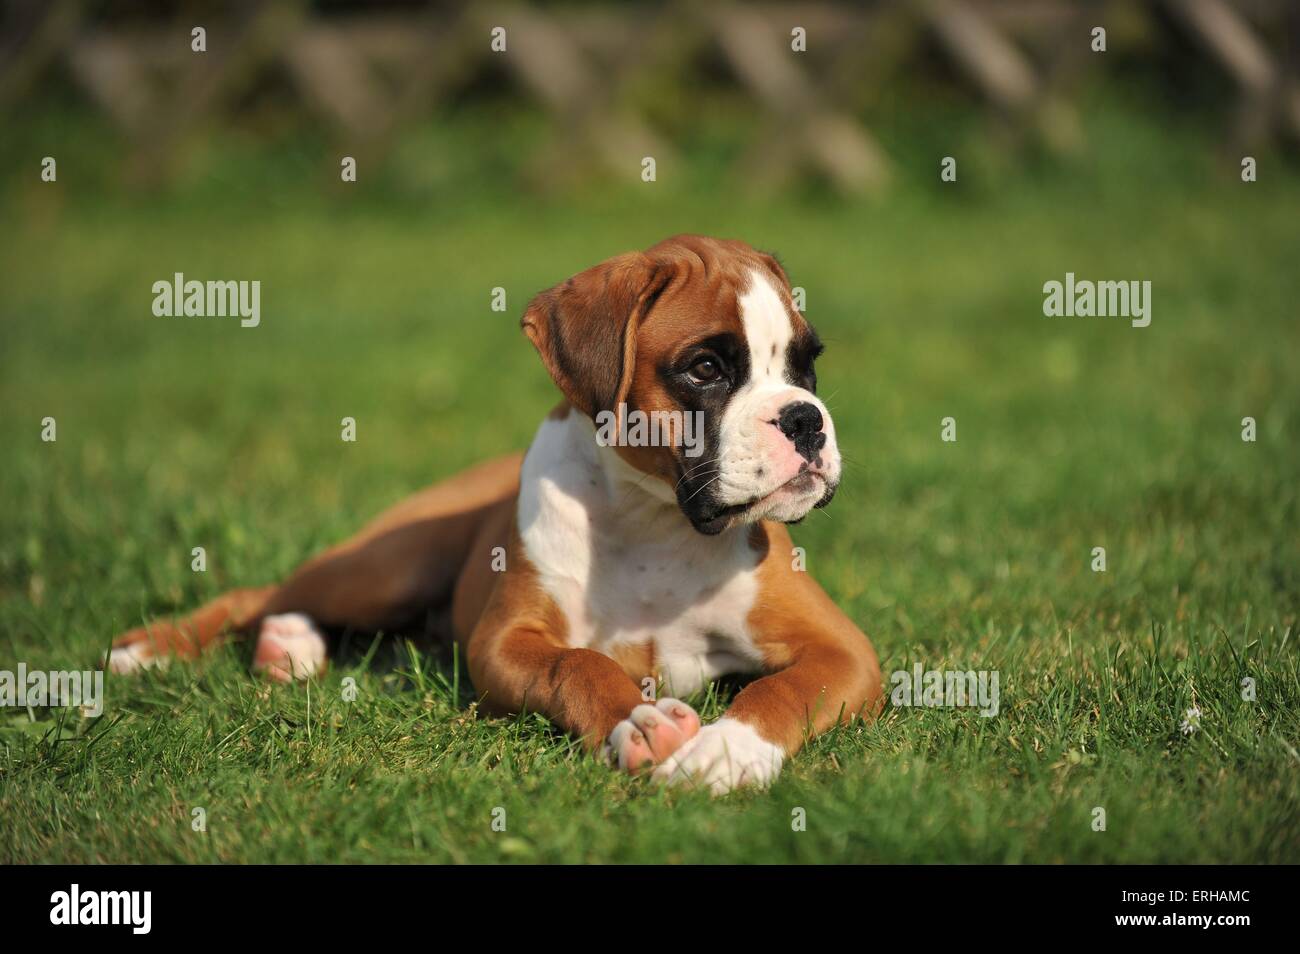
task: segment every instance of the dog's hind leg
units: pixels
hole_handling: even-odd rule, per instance
[[[112,671],[129,672],[171,657],[194,658],[227,634],[259,632],[254,668],[276,679],[300,678],[321,671],[325,662],[324,642],[315,626],[373,632],[402,626],[429,609],[450,603],[452,590],[485,523],[510,507],[517,490],[521,454],[483,463],[417,494],[385,512],[354,537],[309,560],[280,585],[229,592],[179,621],[154,623],[132,630],[117,639],[106,663]]]
[[[253,669],[278,681],[306,678],[324,671],[326,648],[325,639],[307,616],[300,613],[269,614],[268,607],[283,587],[268,586],[263,588],[235,590],[223,595],[183,618],[171,621],[157,620],[128,632],[116,639],[106,661],[106,669],[121,674],[127,674],[177,658],[194,659],[229,635],[258,629],[258,639],[254,657]]]
[[[237,589],[226,593],[180,620],[156,620],[147,625],[133,629],[116,638],[106,661],[106,668],[118,673],[130,673],[172,657],[194,659],[227,632],[242,630],[261,617],[266,602],[277,589],[273,586],[257,588]]]

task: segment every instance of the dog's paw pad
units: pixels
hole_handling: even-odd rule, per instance
[[[693,738],[699,731],[701,726],[700,717],[692,707],[676,699],[670,698],[663,698],[656,703],[656,707],[673,721],[685,739]]]
[[[607,745],[610,760],[622,771],[634,774],[658,764],[668,757],[699,731],[700,719],[691,707],[675,699],[662,699],[655,705],[643,704],[634,708],[628,718],[620,722],[611,733]]]
[[[606,743],[606,754],[611,763],[624,772],[635,774],[643,769],[650,768],[657,764],[647,739],[631,720],[623,720],[615,726]]]
[[[306,615],[295,613],[267,616],[262,622],[254,654],[253,671],[280,683],[306,679],[324,673],[326,660],[326,644],[324,638]]]

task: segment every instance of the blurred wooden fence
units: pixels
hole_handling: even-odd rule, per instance
[[[132,5],[73,0],[6,4],[0,48],[0,114],[22,108],[50,75],[61,72],[133,143],[132,171],[144,182],[167,177],[186,138],[200,127],[233,119],[261,88],[277,82],[330,131],[348,155],[378,160],[402,131],[484,79],[505,84],[553,115],[557,152],[533,158],[556,169],[559,143],[628,175],[644,156],[671,157],[674,145],[624,95],[644,81],[669,82],[684,96],[702,84],[730,84],[753,101],[764,121],[742,171],[756,180],[778,182],[806,170],[823,176],[845,193],[875,193],[889,184],[891,160],[871,130],[871,113],[886,84],[915,76],[969,87],[1010,142],[1036,141],[1057,152],[1073,149],[1082,135],[1071,97],[1085,71],[1102,69],[1106,57],[1153,55],[1167,38],[1195,51],[1187,69],[1222,74],[1236,92],[1238,106],[1224,140],[1241,150],[1266,139],[1300,140],[1300,86],[1290,52],[1300,46],[1300,3],[1286,0],[894,0],[810,3],[671,2],[652,6],[614,4],[558,8],[499,3],[365,4],[322,11],[301,0],[226,5],[210,16],[187,6],[156,3],[144,15]],[[206,29],[206,53],[191,51],[191,27]],[[1092,51],[1092,29],[1107,28],[1107,53]],[[806,32],[806,52],[793,50],[796,27]],[[495,28],[505,29],[505,50],[492,48]]]

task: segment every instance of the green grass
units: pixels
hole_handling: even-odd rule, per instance
[[[0,709],[0,861],[1275,862],[1300,860],[1300,679],[1296,631],[1300,594],[1300,335],[1297,331],[1300,178],[1266,155],[1260,182],[1247,187],[1215,167],[1208,135],[1107,109],[1089,116],[1090,151],[1062,165],[973,163],[958,186],[942,190],[927,139],[892,144],[903,163],[901,188],[880,205],[837,202],[814,188],[759,198],[721,173],[720,145],[701,140],[692,161],[652,186],[605,184],[544,200],[488,162],[476,179],[458,150],[483,130],[451,127],[405,149],[352,192],[332,186],[308,148],[261,152],[237,140],[199,157],[173,191],[142,197],[115,184],[112,139],[54,119],[19,128],[3,149],[5,225],[0,246],[0,669],[89,666],[116,631],[240,585],[270,582],[402,496],[486,456],[524,446],[555,394],[516,323],[528,295],[612,254],[685,230],[739,237],[780,253],[829,348],[818,370],[850,466],[836,503],[794,531],[817,578],[875,642],[884,668],[998,669],[1003,693],[998,718],[945,709],[889,709],[877,724],[824,735],[791,761],[771,791],[724,798],[661,790],[613,775],[539,718],[482,719],[450,657],[389,645],[368,660],[362,647],[306,688],[265,687],[248,676],[246,646],[132,681],[110,678],[104,717]],[[152,318],[150,284],[179,270],[195,277],[261,279],[263,326]],[[1065,275],[1153,281],[1153,323],[1043,318],[1041,284]],[[52,147],[60,157],[60,184],[42,186],[22,163]],[[1203,710],[1202,731],[1183,737],[1177,727],[1191,704]],[[191,573],[189,549],[207,547],[210,572]],[[358,419],[358,443],[339,441],[339,419]],[[1091,547],[1107,547],[1108,572],[1089,571]],[[958,443],[939,441],[942,417],[958,419]],[[507,288],[509,312],[488,309],[492,287]],[[716,717],[732,687],[698,701]],[[40,442],[44,416],[57,418],[58,442]],[[1240,440],[1245,415],[1260,422],[1257,443]],[[1093,807],[1106,808],[1107,831],[1091,830]],[[207,832],[191,830],[193,808],[207,810]],[[1257,701],[1241,699],[1242,678],[1256,679]],[[806,809],[807,831],[791,831],[793,809]],[[507,832],[492,830],[494,808],[506,809]],[[343,701],[343,679],[357,680],[356,701]]]

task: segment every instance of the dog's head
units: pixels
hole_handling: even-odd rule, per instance
[[[767,519],[791,523],[830,501],[840,478],[841,461],[829,412],[816,395],[814,361],[823,349],[815,332],[795,307],[788,279],[776,259],[743,243],[682,234],[642,252],[621,255],[585,271],[533,298],[521,323],[568,402],[594,420],[600,442],[612,444],[625,462],[662,480],[696,530],[712,535],[735,523]]]

